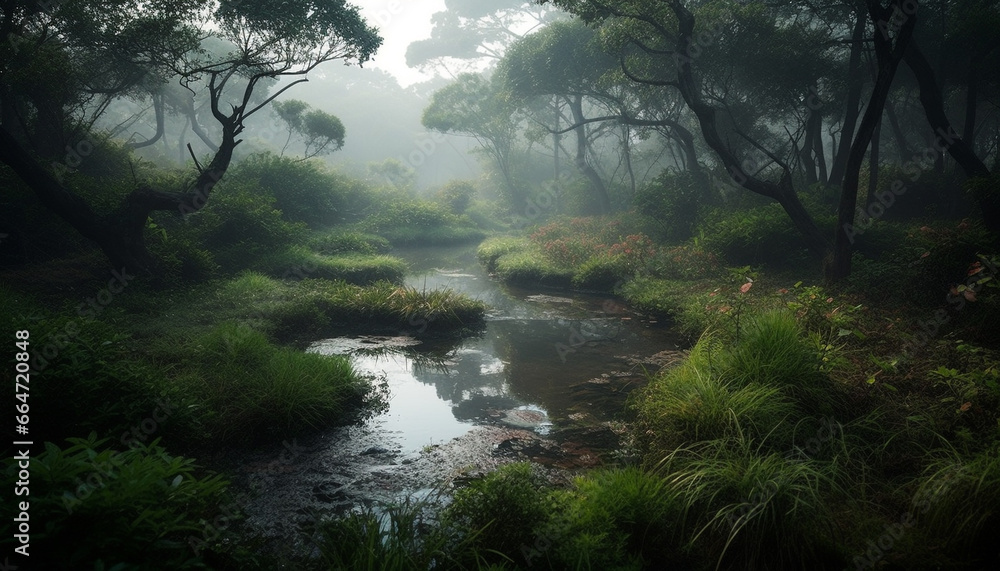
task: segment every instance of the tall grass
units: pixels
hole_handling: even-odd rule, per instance
[[[388,240],[380,236],[337,228],[329,231],[314,234],[309,241],[309,246],[315,251],[324,255],[334,255],[348,253],[356,253],[372,255],[389,253],[391,247]]]
[[[977,566],[996,561],[996,541],[1000,533],[1000,448],[995,443],[994,447],[967,460],[954,452],[933,460],[921,480],[911,503],[911,509],[922,531],[921,544],[924,549],[945,554],[948,560],[971,566]]]
[[[658,469],[683,504],[688,523],[693,527],[690,537],[691,546],[703,554],[717,554],[716,569],[830,569],[843,567],[847,560],[835,547],[838,538],[833,535],[831,497],[847,497],[842,485],[845,480],[841,466],[834,462],[793,461],[776,452],[766,452],[750,438],[737,437],[711,441],[674,451],[663,460]]]
[[[734,350],[729,353],[728,371],[738,383],[745,386],[755,384],[778,387],[810,414],[830,413],[835,409],[837,395],[829,378],[820,371],[821,359],[815,348],[808,341],[801,327],[789,311],[779,310],[754,315]]]
[[[366,382],[357,375],[346,357],[317,355],[271,345],[263,334],[247,327],[228,322],[216,327],[196,342],[196,374],[183,375],[179,380],[187,392],[201,404],[201,420],[208,434],[224,442],[258,440],[266,436],[281,436],[333,424],[339,424],[352,420],[351,411],[359,407],[369,388]]]
[[[501,280],[507,283],[553,287],[568,287],[572,284],[573,270],[559,267],[547,259],[539,252],[532,249],[514,252],[499,257],[495,264],[495,274]]]
[[[734,437],[740,434],[781,447],[788,444],[786,438],[790,433],[790,422],[797,417],[797,410],[793,402],[785,396],[780,388],[759,382],[739,382],[727,368],[728,353],[722,344],[706,334],[692,349],[689,356],[682,364],[656,377],[630,401],[638,413],[637,437],[651,458],[659,457],[681,446],[696,442]]]
[[[530,463],[516,463],[504,466],[454,493],[454,502],[447,507],[443,514],[444,525],[454,531],[462,543],[471,547],[476,557],[490,563],[507,563],[516,554],[521,554],[524,547],[534,545],[538,528],[550,515],[547,491],[539,474],[535,472]],[[467,566],[475,561],[462,561]]]
[[[685,546],[683,505],[676,494],[659,475],[633,467],[596,470],[576,479],[572,488],[553,492],[561,509],[553,512],[550,522],[541,532],[553,543],[551,553],[544,554],[551,568],[600,569],[647,568],[651,565],[688,567],[692,559]]]

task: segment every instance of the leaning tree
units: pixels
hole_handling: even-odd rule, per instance
[[[172,211],[185,216],[206,206],[214,186],[227,171],[247,120],[322,63],[338,59],[359,64],[368,60],[382,42],[377,30],[367,25],[356,7],[341,0],[174,0],[170,1],[106,0],[26,0],[3,2],[0,27],[0,160],[35,194],[43,205],[97,245],[115,266],[137,274],[155,272],[155,262],[146,250],[143,233],[152,211]],[[218,126],[218,140],[212,142],[213,156],[203,168],[195,161],[198,171],[180,192],[138,183],[112,210],[100,212],[69,185],[60,173],[73,163],[67,160],[111,103],[120,100],[163,96],[178,89],[207,97],[211,117]],[[268,94],[268,88],[280,78],[289,78],[280,89]],[[222,42],[228,49],[204,49]]]

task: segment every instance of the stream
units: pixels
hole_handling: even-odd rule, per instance
[[[246,527],[265,538],[280,540],[294,537],[296,526],[312,519],[409,498],[421,498],[481,475],[505,463],[528,460],[540,465],[552,481],[567,480],[577,471],[616,461],[623,429],[620,417],[628,394],[645,383],[645,370],[652,372],[681,358],[681,340],[662,324],[644,319],[610,296],[558,291],[534,291],[505,286],[487,276],[475,258],[474,245],[449,248],[416,248],[393,252],[411,265],[406,284],[421,289],[452,288],[490,305],[486,330],[481,336],[449,341],[422,341],[406,336],[357,336],[318,340],[306,350],[317,353],[350,355],[358,371],[384,379],[389,392],[388,410],[361,425],[333,428],[316,435],[241,455],[231,473]]]

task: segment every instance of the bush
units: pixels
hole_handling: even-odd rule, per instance
[[[457,216],[440,204],[426,201],[412,200],[399,200],[382,205],[361,223],[361,228],[384,237],[394,244],[414,244],[441,245],[468,242],[482,239],[484,235],[468,218]]]
[[[650,275],[659,278],[685,280],[696,280],[717,277],[721,272],[722,266],[714,254],[698,246],[685,245],[657,250],[647,264],[647,270]]]
[[[225,193],[231,186],[252,188],[260,199],[273,200],[274,207],[281,212],[284,219],[290,222],[302,222],[313,228],[329,226],[345,220],[351,203],[350,196],[342,189],[336,176],[326,171],[319,160],[304,161],[263,152],[246,158],[230,169],[220,185]]]
[[[376,235],[340,229],[336,229],[315,235],[309,240],[309,246],[318,253],[325,255],[333,255],[349,253],[356,253],[372,255],[389,253],[391,247],[388,241],[384,238]]]
[[[728,265],[766,265],[778,267],[798,266],[808,262],[809,254],[803,243],[802,237],[780,205],[775,203],[749,210],[726,211],[716,210],[707,219],[700,229],[701,245],[707,250],[718,254]],[[830,222],[824,219],[817,222]]]
[[[437,192],[435,196],[436,200],[448,208],[454,215],[463,215],[470,205],[472,200],[476,193],[476,189],[470,181],[454,180],[448,183]]]
[[[651,228],[655,228],[657,236],[667,241],[683,241],[693,236],[707,206],[718,203],[720,198],[717,192],[710,188],[707,176],[701,177],[689,171],[675,172],[665,170],[651,182],[637,191],[634,201],[635,211],[646,217]]]
[[[60,315],[48,316],[40,323],[34,323],[31,328],[32,366],[32,398],[31,407],[33,423],[32,434],[40,441],[60,441],[67,436],[83,436],[91,432],[106,435],[120,435],[157,411],[162,398],[173,400],[177,409],[166,422],[160,421],[157,426],[157,436],[173,436],[175,427],[185,425],[186,411],[179,404],[184,398],[169,388],[163,372],[154,364],[142,359],[130,350],[131,338],[118,327],[97,320]]]
[[[232,182],[224,188],[216,191],[207,205],[200,211],[189,218],[191,227],[195,234],[197,243],[202,244],[211,251],[224,271],[233,273],[247,268],[257,259],[276,250],[280,250],[300,241],[305,237],[306,229],[305,224],[286,221],[279,210],[275,209],[275,200],[261,196],[259,189],[239,183]]]
[[[534,474],[530,463],[514,463],[502,467],[455,493],[454,501],[443,513],[446,523],[461,534],[475,533],[474,537],[468,538],[470,544],[482,549],[495,550],[501,554],[513,554],[521,552],[523,546],[535,544],[535,530],[549,517],[547,494],[540,477]],[[501,561],[505,559],[498,555],[482,553],[486,560]]]
[[[138,442],[120,452],[112,451],[106,439],[98,440],[95,433],[86,438],[70,438],[68,446],[62,448],[50,442],[45,444],[45,451],[32,458],[31,503],[32,541],[30,547],[31,563],[36,569],[155,568],[186,569],[204,568],[204,564],[192,550],[188,540],[202,537],[205,521],[214,521],[228,484],[220,475],[197,477],[193,460],[170,456],[155,440],[147,446]],[[7,459],[4,477],[8,489],[12,489],[18,473],[17,461]]]

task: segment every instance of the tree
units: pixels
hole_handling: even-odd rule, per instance
[[[517,133],[517,124],[513,117],[517,109],[503,94],[496,82],[482,75],[469,73],[460,75],[454,82],[434,93],[431,102],[424,111],[422,121],[425,127],[445,133],[455,133],[473,137],[478,141],[484,151],[495,163],[503,179],[505,189],[515,204],[520,204],[525,195],[513,174],[513,154]]]
[[[612,3],[596,0],[556,0],[557,4],[593,23],[614,23],[633,50],[622,57],[622,72],[635,82],[678,91],[697,120],[704,139],[723,168],[743,188],[779,202],[803,237],[806,245],[819,258],[824,258],[828,280],[842,279],[850,270],[852,227],[861,160],[878,124],[900,61],[905,61],[920,83],[921,97],[930,125],[947,140],[947,151],[972,175],[989,173],[947,122],[939,89],[931,69],[916,43],[911,41],[917,21],[918,2],[894,0],[885,5],[877,0],[854,3],[859,18],[868,25],[878,58],[878,72],[861,124],[852,138],[844,165],[844,186],[839,209],[840,223],[833,242],[821,231],[796,194],[791,168],[781,155],[789,156],[768,129],[788,113],[788,78],[805,78],[815,87],[823,76],[811,71],[822,63],[822,50],[803,59],[777,38],[817,38],[812,45],[836,45],[835,35],[823,39],[823,27],[816,26],[804,15],[813,12],[812,3],[786,2],[767,7],[760,3],[712,3],[689,7],[689,3],[673,0],[651,4],[635,1]],[[756,59],[756,66],[735,66],[732,73],[713,74],[713,58],[723,54],[727,61],[739,61],[738,51],[725,52],[724,47],[743,43],[745,56]],[[803,126],[814,134],[805,149],[816,148],[815,132],[822,119],[807,113]],[[768,20],[772,41],[745,43],[745,39],[768,29]],[[992,206],[984,196],[979,202],[989,221]],[[754,153],[767,158],[763,165],[751,157]],[[856,40],[860,24],[855,19],[852,38]],[[845,135],[853,126],[853,119],[844,123]],[[755,114],[769,121],[748,119]],[[787,73],[799,66],[804,72]]]
[[[273,105],[274,113],[288,126],[289,132],[288,137],[282,149],[282,155],[287,148],[293,134],[297,134],[301,136],[305,145],[304,158],[310,158],[323,153],[335,152],[343,147],[345,135],[345,129],[343,123],[337,117],[317,109],[311,109],[309,105],[299,100],[276,101]]]
[[[558,17],[558,12],[525,0],[446,0],[444,11],[432,15],[432,29],[430,38],[413,42],[407,47],[406,60],[408,66],[419,68],[444,65],[447,60],[455,60],[473,65],[482,60],[497,60],[501,58],[507,46],[523,36],[523,32],[517,32],[520,23],[527,21],[532,23],[534,28]]]
[[[584,111],[584,97],[600,95],[598,85],[602,77],[616,66],[616,61],[599,47],[594,31],[578,22],[555,22],[537,32],[523,38],[510,47],[497,67],[497,77],[523,109],[531,99],[541,96],[556,96],[564,101],[570,110],[572,127],[560,132],[574,131],[576,138],[575,165],[590,183],[601,211],[607,214],[612,208],[606,184],[588,159],[591,149],[587,118]],[[554,151],[558,154],[558,143],[554,143]]]
[[[286,90],[305,79],[307,73],[323,62],[339,59],[361,63],[368,60],[382,41],[376,30],[366,24],[355,7],[340,1],[224,0],[218,1],[140,2],[133,0],[107,0],[90,2],[37,3],[24,1],[5,3],[0,28],[8,40],[0,86],[0,159],[36,194],[42,203],[102,249],[114,266],[136,273],[151,273],[156,267],[145,247],[143,233],[150,212],[165,210],[187,215],[205,207],[212,190],[228,169],[246,121]],[[139,184],[110,212],[100,213],[42,162],[56,158],[67,143],[93,123],[113,100],[130,98],[168,85],[179,85],[191,93],[204,92],[208,97],[208,110],[221,131],[212,158],[180,192]],[[50,75],[67,71],[69,80],[40,86],[30,78],[37,70]],[[260,100],[260,94],[275,78],[298,78]],[[222,54],[202,47],[215,40],[233,47]],[[245,87],[236,93],[226,88],[239,80]]]

